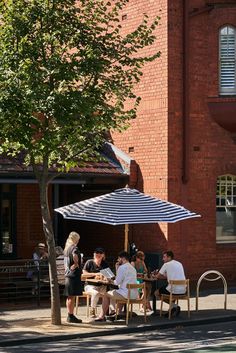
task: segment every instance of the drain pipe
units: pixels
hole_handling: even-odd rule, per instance
[[[183,62],[182,77],[183,81],[182,90],[182,129],[183,133],[182,144],[182,181],[185,185],[189,179],[189,21],[188,4],[188,0],[183,0],[183,30],[182,34],[183,50]]]

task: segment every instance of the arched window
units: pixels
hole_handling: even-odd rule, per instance
[[[217,177],[217,181],[216,204],[216,238],[217,242],[236,242],[236,176],[232,175],[225,175]]]
[[[219,43],[220,77],[219,83],[220,87],[220,94],[227,95],[236,95],[236,28],[228,25],[220,29],[219,38]]]

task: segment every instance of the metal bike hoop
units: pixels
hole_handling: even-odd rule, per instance
[[[208,270],[202,274],[197,283],[196,296],[196,311],[198,311],[198,307],[199,289],[200,285],[202,281],[202,280],[211,281],[216,281],[220,279],[222,279],[223,284],[224,288],[224,310],[226,310],[227,306],[227,283],[225,278],[219,271],[213,270]],[[214,274],[218,276],[215,278],[208,278],[206,277],[210,274]]]

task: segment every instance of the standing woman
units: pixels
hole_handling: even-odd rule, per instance
[[[66,242],[64,251],[65,281],[65,287],[64,294],[67,296],[66,305],[68,313],[67,322],[72,323],[80,323],[83,321],[74,316],[74,312],[75,296],[82,294],[81,271],[81,256],[77,246],[80,238],[79,234],[73,231],[69,235]]]

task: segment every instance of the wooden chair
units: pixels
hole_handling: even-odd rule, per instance
[[[86,314],[88,318],[89,316],[89,308],[90,304],[91,294],[87,292],[83,292],[81,295],[77,296],[76,297],[76,314],[78,313],[79,299],[84,298],[86,298]]]
[[[187,300],[188,310],[188,317],[190,317],[190,294],[189,283],[189,279],[185,279],[187,280],[170,280],[169,283],[171,287],[170,290],[170,294],[162,294],[161,297],[160,316],[162,316],[163,301],[166,300],[170,301],[169,302],[169,313],[168,317],[170,320],[171,316],[171,308],[172,308],[171,304],[173,301],[177,301],[177,305],[179,300]],[[186,287],[186,293],[184,294],[173,294],[173,290],[175,285],[185,285]]]
[[[145,283],[141,283],[139,284],[127,284],[128,293],[128,297],[123,299],[116,299],[116,318],[117,320],[118,309],[118,305],[121,304],[126,304],[127,308],[126,315],[126,325],[128,325],[129,315],[129,311],[131,307],[130,316],[131,318],[132,316],[133,308],[133,304],[143,304],[144,310],[144,320],[146,323],[146,290]],[[131,296],[131,290],[133,289],[141,289],[142,293],[141,297],[136,299],[132,299]]]

